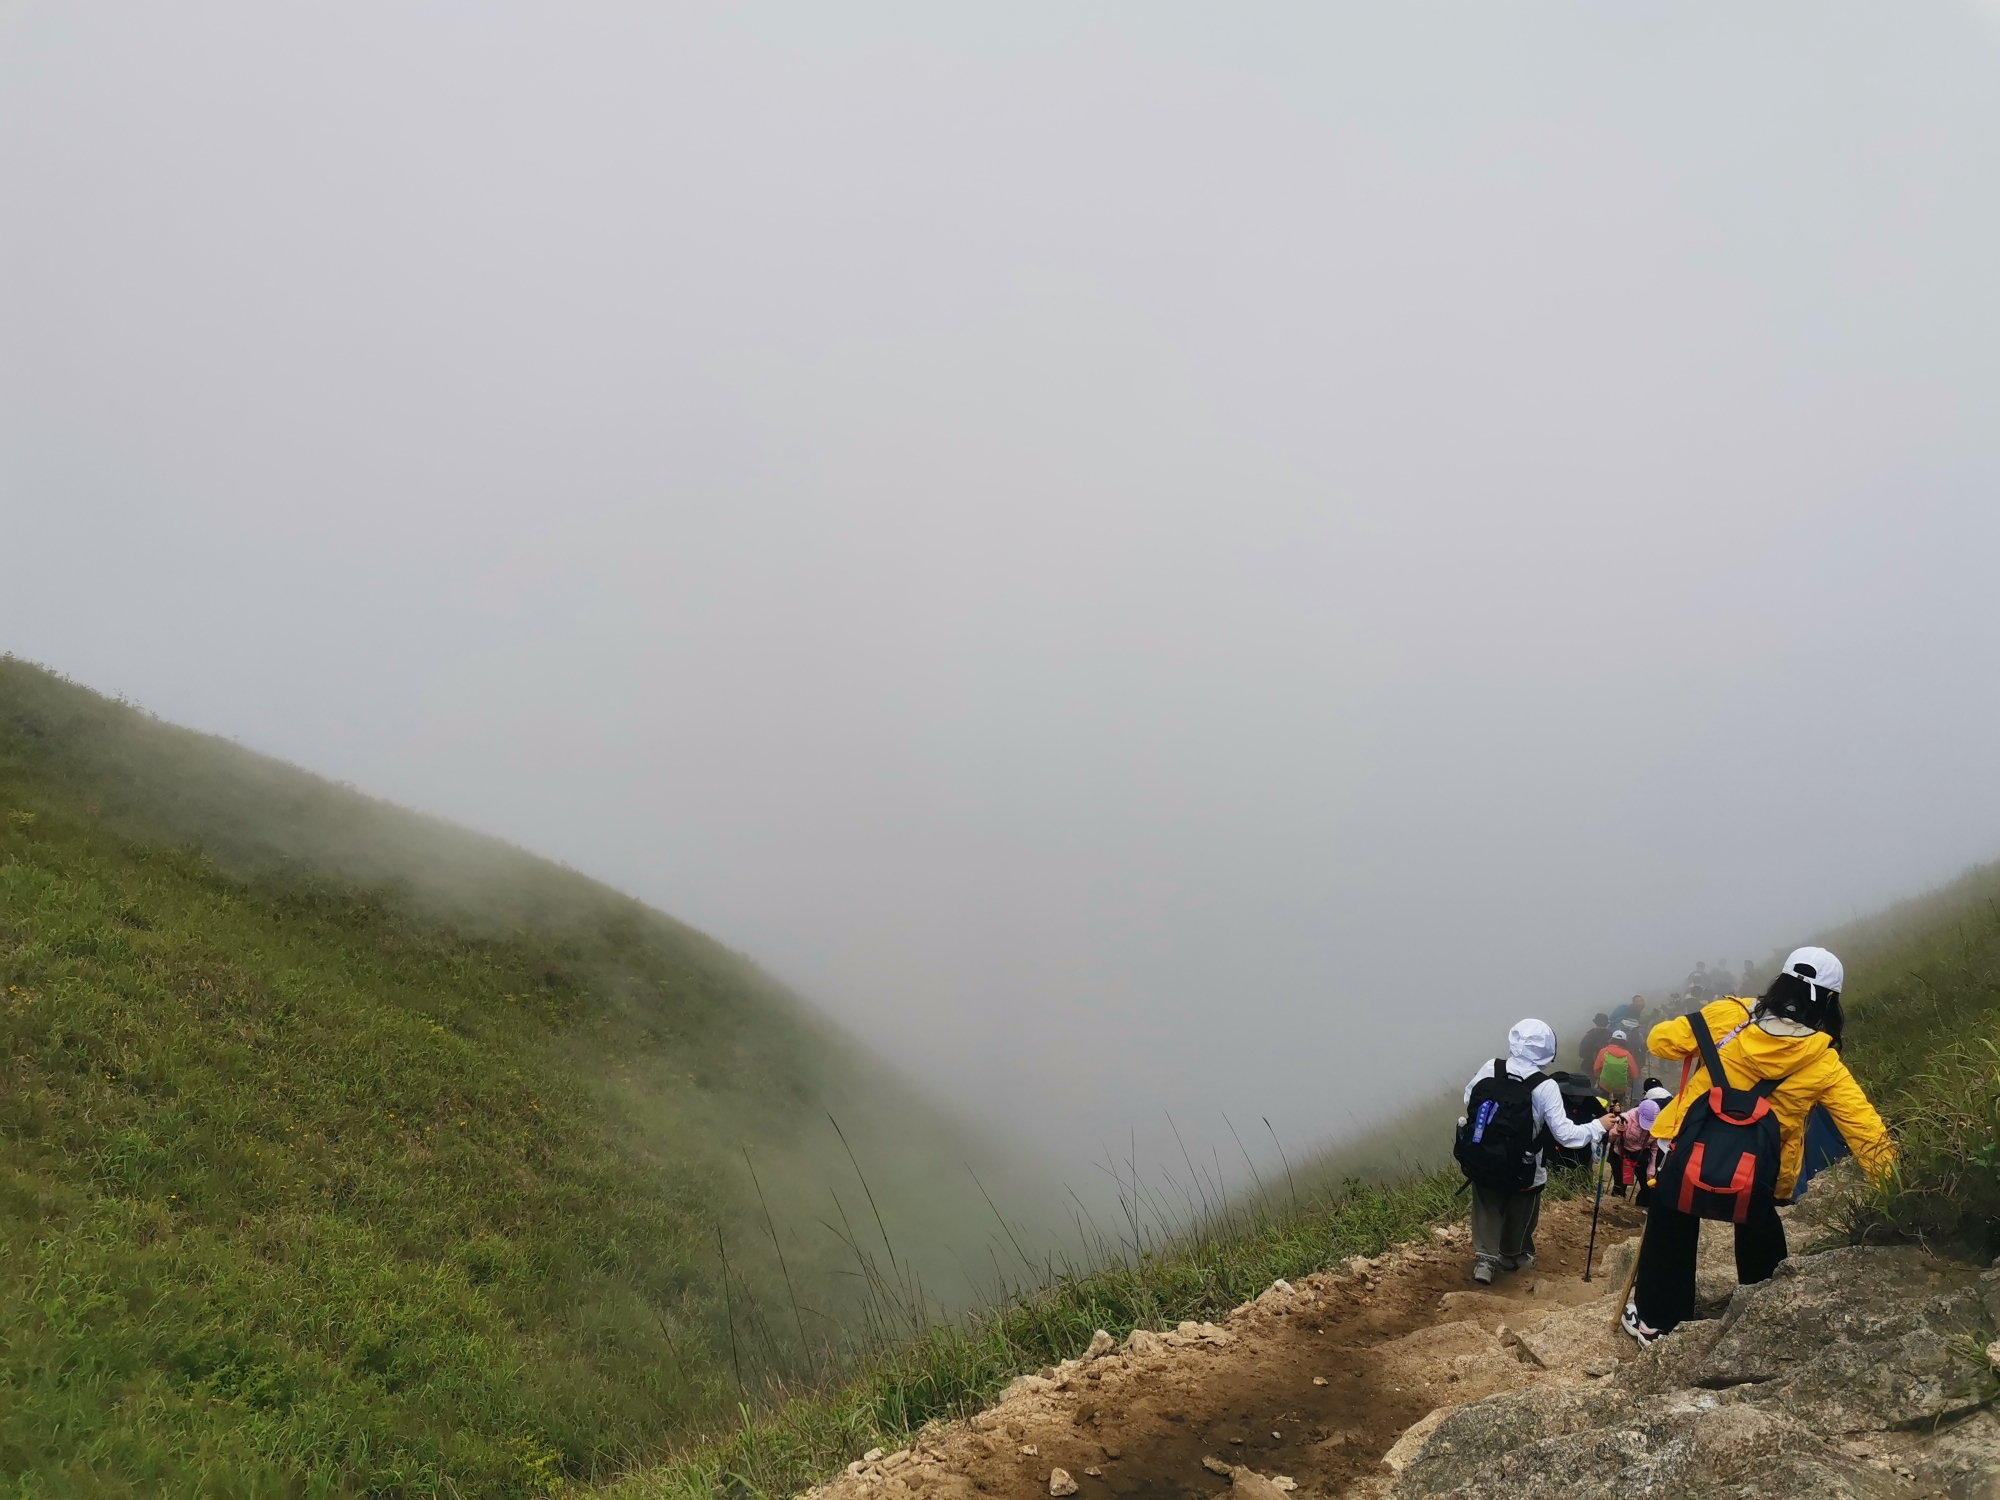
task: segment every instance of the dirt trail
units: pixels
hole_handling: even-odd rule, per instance
[[[1581,1280],[1591,1208],[1587,1200],[1548,1205],[1538,1233],[1539,1263],[1532,1271],[1502,1276],[1490,1290],[1475,1287],[1464,1225],[1287,1288],[1282,1282],[1217,1325],[1184,1324],[1174,1333],[1136,1333],[1124,1345],[1015,1382],[996,1405],[965,1422],[933,1426],[908,1450],[859,1462],[813,1495],[815,1500],[1050,1496],[1053,1470],[1066,1471],[1080,1497],[1213,1495],[1234,1489],[1251,1500],[1270,1500],[1289,1484],[1302,1496],[1379,1496],[1402,1457],[1436,1424],[1423,1419],[1462,1403],[1535,1381],[1587,1382],[1602,1377],[1636,1348],[1610,1327],[1610,1313],[1642,1221],[1637,1210],[1606,1202],[1592,1284]]]

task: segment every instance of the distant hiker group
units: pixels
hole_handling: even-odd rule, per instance
[[[1643,1347],[1694,1315],[1699,1222],[1706,1217],[1733,1223],[1738,1277],[1745,1284],[1766,1280],[1788,1251],[1778,1210],[1820,1166],[1851,1149],[1873,1178],[1888,1172],[1895,1154],[1881,1119],[1841,1060],[1843,966],[1824,948],[1796,949],[1757,999],[1735,997],[1726,965],[1697,964],[1677,1000],[1691,1008],[1647,1028],[1642,996],[1597,1016],[1579,1046],[1580,1075],[1548,1071],[1558,1055],[1555,1032],[1543,1021],[1524,1018],[1510,1031],[1507,1055],[1482,1064],[1467,1085],[1454,1150],[1472,1192],[1473,1279],[1480,1284],[1535,1264],[1534,1234],[1550,1161],[1597,1162],[1601,1186],[1649,1211],[1622,1326]],[[1647,1073],[1652,1059],[1680,1066],[1678,1089]],[[1754,967],[1746,962],[1742,990],[1750,993]]]
[[[1757,995],[1756,966],[1748,959],[1742,964],[1740,976],[1732,976],[1727,960],[1718,960],[1712,968],[1698,961],[1683,983],[1679,998],[1696,1004],[1730,995],[1749,996]]]
[[[1643,995],[1635,995],[1606,1012],[1598,1013],[1579,1041],[1578,1071],[1591,1080],[1608,1104],[1622,1109],[1628,1102],[1639,1102],[1634,1090],[1659,1060],[1646,1043],[1651,1029],[1647,1020],[1648,1005]],[[1697,962],[1680,989],[1669,996],[1664,1004],[1673,1009],[1694,1009],[1727,995],[1755,995],[1755,965],[1746,959],[1739,980],[1732,977],[1726,960],[1718,960],[1712,969],[1706,962]]]

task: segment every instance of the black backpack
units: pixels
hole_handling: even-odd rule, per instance
[[[1712,1087],[1689,1107],[1656,1178],[1659,1197],[1682,1213],[1704,1218],[1745,1223],[1754,1201],[1772,1199],[1780,1166],[1781,1130],[1768,1101],[1783,1079],[1765,1079],[1748,1091],[1730,1087],[1711,1033],[1699,1011],[1688,1017]]]
[[[1538,1166],[1539,1132],[1532,1108],[1532,1093],[1547,1077],[1539,1071],[1524,1080],[1512,1077],[1507,1071],[1507,1058],[1496,1059],[1492,1076],[1474,1083],[1464,1121],[1458,1127],[1453,1152],[1466,1177],[1477,1186],[1499,1191],[1521,1191],[1532,1187]]]

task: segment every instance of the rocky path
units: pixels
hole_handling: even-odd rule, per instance
[[[994,1407],[967,1422],[932,1428],[912,1449],[860,1463],[816,1494],[818,1500],[1050,1496],[1075,1483],[1079,1497],[1209,1495],[1233,1488],[1255,1494],[1368,1495],[1385,1488],[1400,1439],[1441,1410],[1532,1382],[1597,1380],[1634,1348],[1610,1330],[1609,1311],[1627,1261],[1605,1244],[1633,1235],[1641,1221],[1632,1209],[1607,1206],[1600,1228],[1595,1281],[1581,1280],[1591,1205],[1551,1204],[1541,1223],[1538,1266],[1480,1290],[1470,1279],[1471,1252],[1463,1226],[1433,1232],[1433,1238],[1289,1287],[1281,1283],[1216,1325],[1187,1325],[1163,1334],[1137,1332],[1120,1347],[1101,1339],[1099,1354],[1017,1381]]]
[[[1606,1207],[1594,1281],[1581,1280],[1589,1203],[1552,1204],[1542,1219],[1539,1266],[1476,1289],[1463,1226],[1291,1286],[1281,1282],[1221,1322],[1096,1341],[1089,1356],[1017,1381],[994,1406],[965,1422],[933,1425],[908,1451],[870,1455],[814,1494],[813,1500],[1071,1496],[1340,1497],[1344,1500],[1515,1500],[1527,1496],[1581,1500],[1812,1495],[1818,1500],[2000,1500],[2000,1378],[1986,1352],[2000,1326],[2000,1273],[1936,1260],[1915,1247],[1841,1249],[1793,1257],[1763,1286],[1736,1288],[1727,1225],[1702,1240],[1701,1296],[1713,1312],[1642,1354],[1612,1323],[1641,1220],[1634,1209]],[[1804,1250],[1825,1226],[1793,1216],[1793,1250]]]

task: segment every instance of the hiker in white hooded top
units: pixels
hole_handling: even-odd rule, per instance
[[[1593,1146],[1605,1137],[1606,1122],[1573,1123],[1565,1112],[1558,1082],[1543,1073],[1557,1055],[1555,1031],[1539,1019],[1522,1019],[1510,1032],[1508,1057],[1485,1062],[1467,1085],[1464,1097],[1466,1113],[1459,1121],[1455,1154],[1471,1183],[1475,1282],[1490,1285],[1496,1272],[1529,1269],[1535,1264],[1535,1233],[1547,1170],[1540,1157],[1545,1136],[1566,1148]]]

